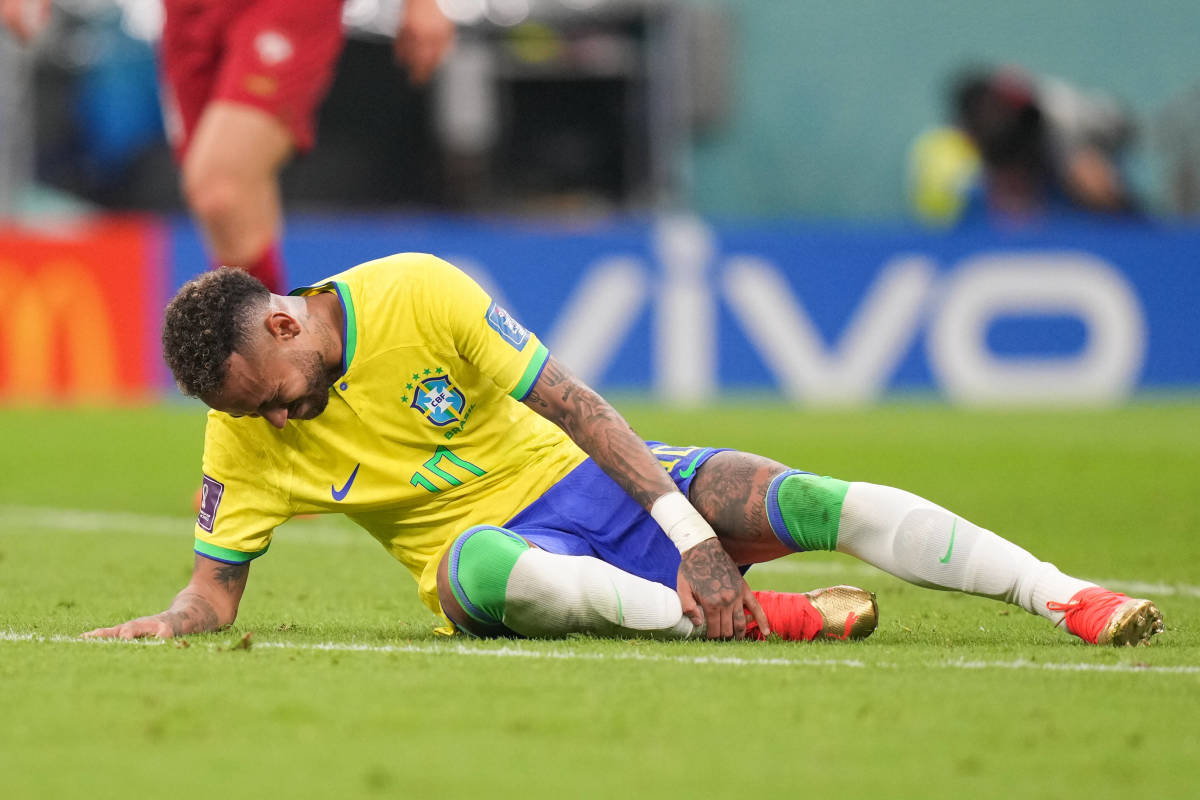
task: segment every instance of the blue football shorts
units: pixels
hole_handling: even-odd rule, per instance
[[[680,557],[677,548],[648,513],[589,457],[539,498],[503,526],[546,551],[558,554],[596,557],[622,570],[675,589]],[[685,497],[697,471],[709,458],[727,448],[676,447],[649,440],[648,445]]]

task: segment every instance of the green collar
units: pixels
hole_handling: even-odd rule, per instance
[[[357,322],[355,308],[352,296],[348,286],[344,281],[331,281],[313,286],[300,287],[288,293],[292,296],[303,296],[331,290],[336,294],[342,306],[344,323],[343,338],[342,375],[348,372],[355,354],[357,342]]]

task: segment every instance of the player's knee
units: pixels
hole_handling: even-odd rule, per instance
[[[192,213],[205,227],[219,234],[223,228],[237,228],[250,192],[241,179],[225,170],[214,169],[201,164],[185,164],[182,173],[182,192]]]
[[[458,627],[478,635],[495,635],[503,632],[504,609],[508,580],[518,558],[529,549],[529,544],[519,536],[502,528],[491,526],[476,526],[459,535],[443,560],[444,569],[439,570],[439,599],[445,612]]]
[[[198,162],[185,161],[181,170],[181,189],[188,206],[197,217],[213,216],[219,213],[230,204],[231,187],[230,182]]]
[[[842,480],[794,471],[779,474],[768,487],[766,501],[769,522],[778,539],[786,546],[795,551],[835,550],[842,506],[849,484]]]

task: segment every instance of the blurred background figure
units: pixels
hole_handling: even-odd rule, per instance
[[[1177,216],[1196,218],[1200,213],[1200,85],[1195,85],[1173,97],[1157,114],[1155,145],[1166,165],[1165,208]]]
[[[1086,251],[1111,268],[1191,264],[1191,246],[1165,236],[1164,213],[1196,214],[1200,132],[1189,26],[1107,0],[1085,27],[1069,9],[1021,0],[1018,12],[924,1],[912,9],[744,3],[736,0],[435,0],[456,41],[431,79],[417,88],[395,64],[396,31],[406,20],[399,0],[319,0],[287,13],[325,13],[313,39],[260,24],[255,11],[276,1],[127,0],[0,0],[45,28],[30,48],[0,29],[0,204],[9,208],[0,233],[0,267],[25,286],[21,325],[0,323],[0,390],[69,394],[77,389],[76,366],[126,362],[127,296],[115,290],[94,321],[80,320],[62,299],[87,281],[99,298],[116,285],[145,285],[138,302],[151,311],[211,260],[276,263],[280,204],[289,211],[283,249],[294,284],[326,277],[330,268],[405,249],[446,254],[547,336],[589,380],[647,387],[672,398],[705,398],[725,386],[768,386],[764,363],[795,396],[862,400],[890,384],[925,386],[966,363],[975,368],[953,390],[1009,365],[994,355],[1050,354],[1065,368],[1096,364],[1089,342],[1133,342],[1113,353],[1104,391],[1120,392],[1139,371],[1139,307],[1129,300],[1112,319],[1044,279],[1049,259],[1026,252],[1033,232],[1051,253]],[[927,308],[984,247],[1036,262],[1033,283],[1058,318],[1025,324],[998,297],[974,318],[951,315],[935,326]],[[980,220],[1015,222],[1021,250],[1005,250],[1013,225],[960,238],[906,229],[912,216],[906,168],[914,137],[939,118],[949,120],[912,149],[919,208],[942,225]],[[240,44],[241,59],[212,79],[217,102],[189,87],[213,70],[206,44],[223,24]],[[1110,96],[1005,69],[962,69],[969,64],[1019,63]],[[130,358],[124,384],[149,387],[158,360]],[[835,263],[845,275],[822,297],[805,270]],[[156,48],[174,79],[164,126]],[[1139,219],[1139,225],[1055,225],[1064,218]],[[307,70],[304,92],[286,90],[287,66]],[[1005,373],[978,392],[995,393],[1020,385]],[[1072,239],[1093,234],[1138,237],[1137,243]],[[534,262],[549,264],[551,283],[529,279]],[[204,13],[221,8],[251,15],[240,22]],[[221,255],[220,237],[242,241],[237,254]],[[892,264],[893,247],[923,255]],[[1090,336],[1101,320],[1124,333]],[[320,146],[294,159],[315,129]],[[174,155],[183,156],[183,193]],[[1055,384],[1082,392],[1076,378]],[[30,343],[49,342],[38,359]],[[191,206],[202,226],[181,215]]]
[[[307,129],[291,121],[284,132],[298,142],[319,129],[321,146],[288,163],[279,178],[288,211],[344,212],[349,209],[592,213],[681,207],[686,201],[692,171],[686,152],[694,136],[728,120],[729,26],[721,9],[673,0],[415,0],[342,0],[340,19],[345,38],[326,93]],[[33,47],[18,48],[8,30],[0,30],[0,49],[21,65],[0,70],[0,94],[24,98],[21,112],[0,113],[0,139],[7,129],[23,142],[25,155],[0,164],[0,176],[20,172],[17,211],[26,218],[44,216],[48,196],[61,208],[81,199],[93,211],[177,212],[182,206],[176,176],[165,134],[194,151],[205,138],[174,86],[203,59],[186,53],[220,25],[195,10],[240,8],[238,4],[176,0],[32,0],[0,0],[0,9],[51,10]],[[278,69],[313,69],[326,52],[305,41],[302,58],[283,58],[288,44],[271,35],[261,41],[267,58],[280,59]],[[216,88],[252,109],[267,105],[265,73],[248,88],[221,77]],[[185,183],[204,205],[205,170],[198,154],[184,156]],[[171,11],[182,7],[197,15],[187,36],[172,35]],[[162,129],[156,49],[166,69],[167,132]],[[251,35],[246,65],[261,56]],[[29,35],[27,22],[10,21],[11,29]],[[440,64],[434,77],[424,68],[436,55]],[[442,37],[448,30],[456,43],[450,48]],[[243,63],[229,56],[233,73]],[[398,59],[408,72],[391,68]]]
[[[1132,216],[1137,206],[1119,168],[1120,155],[1133,138],[1133,123],[1117,102],[1104,94],[1087,93],[1059,79],[1033,76],[1012,66],[995,69],[970,69],[956,78],[948,97],[953,123],[927,131],[917,138],[910,153],[911,200],[920,219],[937,224],[970,224],[984,222],[1015,224],[1079,214]]]
[[[342,0],[291,3],[287,0],[164,0],[160,46],[163,114],[168,137],[181,170],[183,197],[204,234],[214,264],[244,267],[276,292],[287,291],[279,244],[282,226],[280,172],[294,154],[309,151],[315,142],[316,112],[330,85],[343,44]],[[131,70],[110,52],[131,39],[114,33],[107,58],[85,72],[80,97],[105,98],[101,106],[92,106],[91,125],[86,100],[77,106],[88,130],[103,129],[103,121],[115,121],[113,136],[91,135],[89,142],[112,142],[112,147],[96,147],[92,163],[124,167],[138,147],[139,115],[107,113],[110,103],[128,111],[137,108],[137,99],[151,96],[126,80]],[[434,0],[405,0],[396,32],[395,55],[415,85],[427,82],[453,43],[456,29]],[[0,16],[19,42],[28,43],[44,29],[50,18],[50,0],[0,0]],[[109,91],[87,91],[87,80],[105,81]],[[152,72],[134,70],[133,75],[149,78]]]
[[[1114,111],[1138,137],[1114,148],[1106,132],[1098,149],[1119,170],[1116,184],[1152,218],[1167,213],[1193,214],[1176,200],[1199,142],[1186,93],[1195,83],[1184,22],[1164,16],[1137,14],[1113,0],[1083,29],[1067,9],[1023,0],[1011,26],[1006,13],[923,1],[907,13],[880,4],[874,13],[786,6],[770,10],[735,0],[438,0],[439,10],[456,25],[456,44],[433,80],[416,89],[391,65],[401,0],[343,0],[341,18],[346,37],[330,88],[316,115],[321,145],[303,159],[291,159],[281,177],[288,212],[357,210],[591,214],[687,210],[709,218],[847,218],[869,222],[902,220],[912,215],[908,158],[914,138],[937,119],[949,122],[921,140],[917,161],[923,218],[959,219],[963,176],[973,177],[979,152],[958,119],[946,80],[970,64],[1024,63],[1036,75],[1030,95],[1051,130],[1090,135]],[[158,105],[155,51],[162,29],[162,0],[52,0],[53,14],[34,48],[19,49],[6,30],[0,31],[0,138],[15,135],[38,162],[32,171],[27,157],[0,155],[0,181],[52,187],[108,211],[175,212],[183,207],[161,121],[146,122],[146,109]],[[1053,74],[1089,91],[1060,87]],[[1000,70],[973,70],[987,80]]]

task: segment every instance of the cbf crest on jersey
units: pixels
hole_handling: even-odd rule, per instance
[[[434,425],[443,426],[462,421],[465,404],[465,398],[461,391],[454,386],[449,376],[444,374],[434,374],[408,386],[414,392],[410,406],[420,412]],[[424,373],[429,374],[432,370],[426,369]],[[414,374],[414,379],[418,378],[420,374]]]
[[[530,336],[530,332],[514,318],[503,308],[492,302],[486,314],[486,320],[489,326],[499,333],[502,338],[517,350],[521,350]]]

